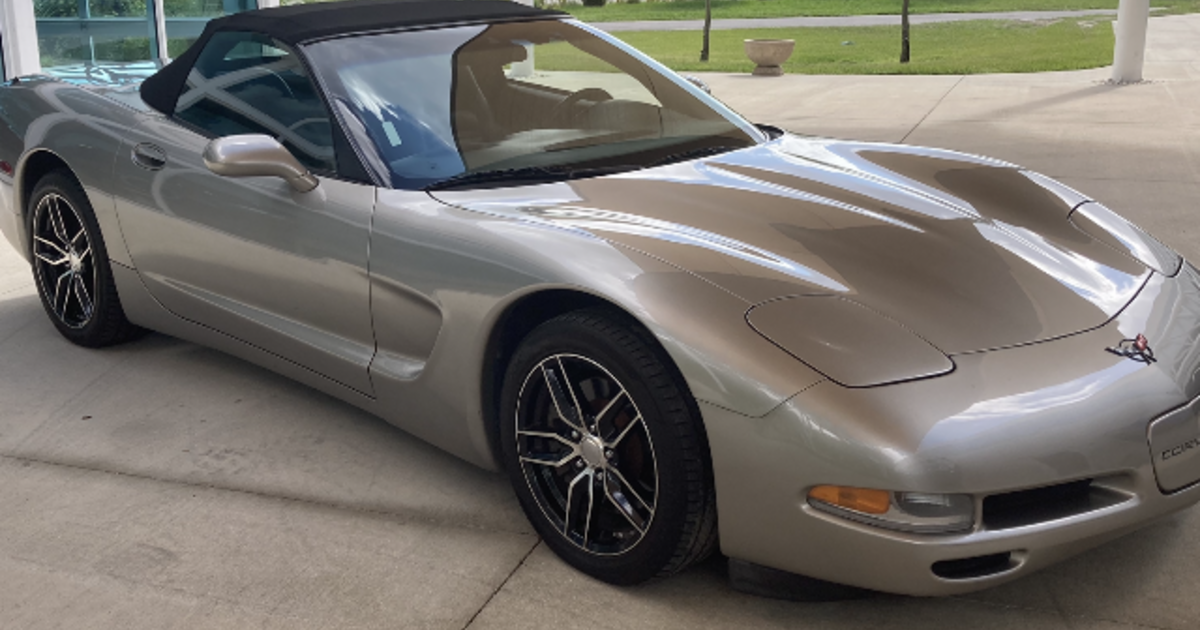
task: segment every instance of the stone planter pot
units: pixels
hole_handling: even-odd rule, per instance
[[[757,65],[751,74],[759,76],[779,76],[785,74],[781,66],[793,53],[795,41],[790,39],[745,39],[744,48],[747,57]]]

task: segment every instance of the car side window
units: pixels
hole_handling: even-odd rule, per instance
[[[261,34],[246,32],[221,32],[213,35],[197,58],[175,107],[174,117],[215,137],[255,133],[265,134],[276,138],[309,168],[322,171],[336,171],[332,123],[330,115],[300,60],[288,47]]]

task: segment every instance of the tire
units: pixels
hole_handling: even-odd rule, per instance
[[[698,410],[678,372],[647,330],[603,309],[589,309],[563,314],[537,327],[521,343],[507,368],[501,397],[500,432],[504,464],[523,510],[544,541],[565,561],[590,576],[616,585],[630,585],[677,573],[713,552],[717,538],[715,499],[708,450]]]
[[[28,221],[32,266],[38,292],[47,315],[63,337],[80,346],[96,348],[117,344],[138,336],[143,331],[126,320],[113,279],[106,248],[92,208],[81,186],[69,172],[55,171],[42,177],[34,187],[29,206]]]

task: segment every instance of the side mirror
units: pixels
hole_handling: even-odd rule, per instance
[[[693,75],[683,75],[683,78],[694,85],[707,94],[712,94],[710,87],[701,79]]]
[[[203,155],[204,163],[212,173],[227,177],[241,177],[274,176],[282,178],[298,192],[309,192],[318,186],[319,180],[313,175],[283,146],[275,139],[263,134],[232,135],[215,139],[206,146]]]

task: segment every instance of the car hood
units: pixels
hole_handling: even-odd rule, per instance
[[[1102,325],[1129,303],[1153,271],[1127,253],[1077,228],[1067,216],[1088,198],[1047,178],[1000,161],[933,149],[788,137],[715,157],[611,176],[527,187],[433,193],[443,202],[474,211],[553,223],[648,253],[694,273],[755,305],[786,296],[837,296],[888,317],[950,355],[1045,340]]]

